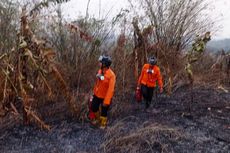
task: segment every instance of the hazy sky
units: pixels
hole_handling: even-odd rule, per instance
[[[209,13],[211,17],[212,18],[217,21],[218,25],[222,26],[220,27],[222,28],[217,31],[219,32],[214,33],[214,39],[230,38],[230,0],[206,0],[211,2],[211,9]],[[110,15],[116,15],[119,11],[122,8],[126,7],[128,4],[127,0],[91,0],[89,6],[89,12],[90,16],[94,16],[98,19],[99,15],[104,16],[109,12]],[[65,17],[75,19],[79,16],[84,16],[86,15],[86,11],[87,5],[88,0],[72,0],[62,5],[63,6],[63,10],[65,15]],[[99,6],[101,6],[101,12],[99,12]],[[98,4],[102,3],[101,4],[101,5]]]

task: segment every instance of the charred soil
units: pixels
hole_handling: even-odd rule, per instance
[[[127,95],[123,97],[114,99],[114,105],[110,114],[110,121],[107,129],[103,130],[93,127],[87,122],[80,122],[69,117],[65,117],[61,119],[51,120],[46,121],[52,125],[52,129],[48,132],[40,129],[34,125],[26,126],[18,123],[10,127],[3,127],[3,121],[0,127],[0,152],[5,153],[17,153],[22,152],[26,153],[33,152],[37,153],[46,152],[64,152],[69,153],[74,152],[131,152],[177,152],[175,153],[184,152],[203,152],[212,153],[221,152],[225,153],[230,152],[230,94],[210,88],[197,87],[193,89],[193,102],[191,102],[191,91],[187,88],[179,88],[173,95],[169,97],[165,95],[158,95],[157,100],[152,101],[150,112],[144,112],[144,103],[137,103],[132,100],[132,95]]]

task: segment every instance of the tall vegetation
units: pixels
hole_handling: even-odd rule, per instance
[[[98,68],[97,61],[100,54],[108,54],[112,56],[113,62],[112,67],[117,76],[116,91],[115,97],[122,95],[124,99],[133,89],[136,85],[137,78],[142,66],[146,61],[148,56],[153,55],[157,56],[167,90],[168,94],[172,94],[173,90],[178,86],[178,82],[187,80],[185,68],[186,63],[192,64],[187,55],[192,51],[190,44],[196,42],[196,35],[212,30],[212,22],[205,17],[206,4],[204,0],[196,0],[192,1],[188,0],[149,0],[137,1],[129,0],[130,4],[130,8],[121,10],[111,21],[109,15],[99,19],[92,17],[87,13],[86,17],[79,17],[72,21],[67,21],[63,15],[63,11],[60,4],[69,0],[34,0],[35,6],[25,0],[25,6],[15,1],[6,0],[0,2],[0,63],[1,67],[0,74],[0,116],[5,117],[12,113],[15,114],[27,124],[31,121],[35,121],[39,125],[44,128],[49,129],[50,127],[43,120],[44,116],[38,108],[42,108],[51,101],[61,101],[62,105],[59,103],[54,103],[60,107],[64,105],[68,106],[68,112],[83,120],[87,111],[87,97],[91,92],[95,79],[95,75]],[[215,62],[215,57],[209,66],[211,67]],[[193,66],[195,70],[202,67]],[[224,75],[229,77],[229,71],[227,71],[228,75]],[[191,80],[195,82],[195,77]]]
[[[130,4],[134,10],[134,14],[137,14],[138,11],[135,9],[139,9],[143,10],[142,15],[138,14],[139,21],[140,19],[145,25],[146,23],[150,26],[154,27],[154,29],[150,34],[147,40],[143,41],[142,42],[145,47],[138,52],[143,57],[140,52],[146,52],[147,55],[154,54],[160,59],[159,64],[163,66],[165,73],[167,77],[168,87],[168,92],[170,95],[173,84],[174,78],[178,78],[177,77],[178,72],[182,69],[183,57],[183,53],[191,43],[195,37],[196,34],[201,34],[211,29],[212,27],[212,21],[208,19],[205,14],[205,10],[207,10],[207,5],[204,0],[197,0],[193,1],[187,0],[180,0],[176,1],[172,0],[154,0],[134,1],[130,0]]]

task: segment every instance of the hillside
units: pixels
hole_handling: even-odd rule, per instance
[[[213,40],[208,43],[207,46],[208,49],[214,51],[220,51],[221,50],[230,51],[230,39],[224,39],[220,40]]]
[[[74,153],[78,152],[85,153],[156,153],[200,153],[225,153],[230,151],[230,55],[219,50],[230,50],[230,39],[222,40],[214,40],[215,21],[205,15],[211,6],[203,0],[169,0],[163,1],[143,0],[129,0],[129,6],[116,10],[116,14],[110,14],[113,8],[112,1],[117,4],[117,0],[105,1],[110,12],[105,12],[101,0],[97,0],[99,8],[94,10],[98,13],[91,14],[95,1],[54,0],[29,0],[0,0],[0,7],[0,153]],[[66,8],[62,5],[75,2],[73,13],[69,17],[65,15]],[[151,100],[152,94],[155,96],[149,111],[144,110],[144,102],[138,103],[135,98],[145,98],[146,108]],[[83,15],[77,12],[81,9],[75,7],[76,6],[82,7],[83,2],[87,2]],[[100,124],[100,129],[91,123]],[[93,101],[88,100],[94,95]],[[155,94],[158,88],[160,94]]]

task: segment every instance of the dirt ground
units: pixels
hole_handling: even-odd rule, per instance
[[[108,128],[104,131],[93,127],[88,123],[80,123],[73,119],[67,117],[61,121],[52,121],[52,130],[48,132],[40,129],[35,126],[29,126],[25,127],[20,124],[16,124],[13,128],[0,129],[0,153],[28,153],[32,152],[36,153],[51,152],[69,153],[84,152],[89,153],[94,152],[128,152],[132,153],[137,152],[142,153],[147,152],[200,153],[230,153],[230,94],[210,88],[198,87],[193,89],[193,102],[191,105],[191,91],[187,88],[180,88],[170,97],[163,95],[158,95],[157,101],[152,101],[151,112],[145,112],[143,103],[137,103],[132,100],[132,95],[127,95],[123,98],[115,99],[113,104],[117,103],[112,109],[110,115],[110,120]]]

